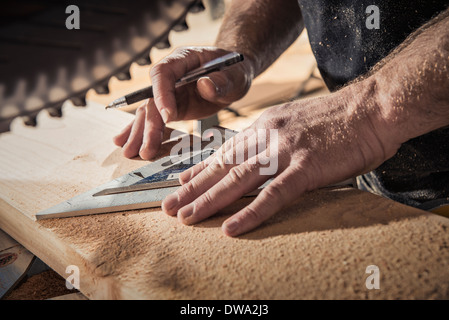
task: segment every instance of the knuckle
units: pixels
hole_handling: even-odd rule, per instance
[[[195,185],[194,185],[193,181],[191,181],[189,182],[182,186],[183,187],[179,190],[180,196],[189,195],[189,194],[191,195],[195,193],[196,189]]]
[[[150,76],[151,78],[160,76],[161,75],[167,75],[171,74],[173,70],[172,69],[173,63],[182,59],[184,59],[189,56],[192,52],[191,48],[185,47],[180,47],[175,49],[172,53],[164,58],[159,62],[155,65],[153,67],[150,71]]]
[[[154,66],[150,71],[150,77],[153,78],[151,79],[156,78],[162,74],[164,74],[167,72],[168,66],[165,62],[160,62]]]
[[[197,164],[193,167],[188,170],[189,174],[187,174],[191,177],[195,174],[196,174],[208,168],[208,165],[203,161]]]
[[[190,181],[194,171],[192,169],[188,169],[181,173],[179,177],[180,180],[183,185],[186,185],[188,181]]]
[[[205,206],[207,206],[209,208],[213,208],[215,202],[210,192],[208,191],[204,193],[202,197],[202,201],[203,201]]]
[[[180,46],[182,47],[177,47],[173,52],[171,56],[178,57],[184,57],[192,53],[192,48],[184,46]]]
[[[263,218],[263,217],[260,213],[249,206],[245,209],[245,218],[256,222],[260,222]]]
[[[288,120],[282,116],[276,115],[277,116],[273,116],[266,120],[265,125],[266,128],[268,129],[272,129],[283,128],[286,124]]]
[[[226,171],[226,166],[223,161],[219,161],[219,159],[215,160],[207,166],[208,172],[209,170],[210,175],[214,175],[224,171],[225,169]]]
[[[272,183],[265,187],[263,191],[268,199],[274,199],[274,201],[282,201],[282,200],[284,197],[286,190],[283,189],[285,189],[282,185],[278,184],[274,184]]]
[[[278,106],[278,107],[271,109],[266,110],[260,117],[261,122],[263,123],[263,127],[266,129],[273,129],[284,128],[287,124],[289,120],[287,117],[280,115],[284,112],[280,112],[279,108],[283,106]]]
[[[186,51],[186,47],[185,46],[181,46],[181,47],[174,48],[176,49],[172,51],[174,52],[171,54],[172,56],[175,55],[175,56],[181,54],[182,54]]]
[[[236,166],[238,167],[234,167],[229,170],[229,177],[232,185],[233,184],[240,184],[245,181],[244,180],[245,176],[245,172],[243,168],[240,167],[242,166]]]
[[[145,113],[146,112],[146,108],[145,106],[142,106],[138,107],[136,111],[136,115]]]

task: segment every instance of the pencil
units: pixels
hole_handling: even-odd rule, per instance
[[[189,72],[181,78],[175,83],[175,88],[191,83],[208,74],[219,71],[223,70],[239,62],[243,61],[244,58],[242,54],[236,52],[232,52],[223,56],[210,61],[201,66],[200,67]],[[134,92],[119,98],[110,103],[105,109],[114,108],[118,108],[126,106],[153,97],[153,90],[152,86],[148,86],[150,87],[143,88]]]

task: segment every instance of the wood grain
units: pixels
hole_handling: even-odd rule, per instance
[[[77,265],[80,271],[80,290],[87,298],[100,299],[122,298],[127,299],[369,299],[449,299],[449,220],[363,192],[349,188],[324,189],[304,195],[292,206],[285,209],[256,230],[238,238],[225,237],[220,228],[223,220],[253,199],[242,199],[213,217],[195,226],[183,226],[174,218],[166,215],[158,208],[70,218],[34,221],[35,213],[143,166],[146,162],[138,159],[126,160],[112,143],[112,138],[133,116],[114,110],[104,111],[103,106],[91,104],[86,108],[76,108],[68,104],[64,108],[65,116],[61,119],[51,118],[42,113],[38,128],[23,127],[19,122],[13,124],[12,132],[0,135],[0,227],[65,278],[66,266]],[[367,265],[380,267],[380,290],[368,290],[365,285]],[[160,155],[169,153],[171,145],[166,143]]]

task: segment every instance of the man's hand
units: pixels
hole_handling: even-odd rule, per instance
[[[151,75],[154,97],[136,111],[136,119],[114,138],[114,143],[123,148],[124,155],[129,158],[139,155],[144,159],[152,159],[160,148],[165,124],[170,121],[204,118],[214,114],[221,109],[244,96],[249,89],[252,79],[272,64],[277,58],[299,35],[304,28],[298,0],[284,0],[280,6],[278,0],[241,0],[232,2],[227,10],[217,38],[215,47],[191,47],[178,49],[152,68]],[[188,85],[175,90],[175,82],[189,71],[198,67],[202,64],[233,51],[243,54],[244,61],[227,70],[215,73],[201,79],[195,84]]]
[[[264,188],[252,203],[223,222],[223,232],[233,237],[254,228],[307,191],[335,183],[372,170],[394,155],[402,143],[410,139],[442,127],[449,125],[449,8],[411,35],[405,42],[373,69],[370,75],[332,94],[319,98],[293,102],[272,108],[264,113],[248,130],[278,130],[278,169],[269,185]],[[233,142],[226,142],[219,152],[180,175],[182,187],[163,201],[162,208],[167,214],[176,215],[182,223],[191,224],[201,221],[263,184],[270,176],[260,174],[261,163],[259,154],[241,163],[228,164],[220,159],[232,159],[242,150],[254,150],[255,139],[244,131],[234,137]]]
[[[221,109],[244,96],[250,87],[252,77],[249,58],[227,70],[213,73],[200,79],[195,83],[181,87],[175,90],[175,82],[188,72],[211,60],[224,55],[230,52],[214,47],[189,47],[176,49],[173,53],[165,58],[153,67],[150,74],[153,87],[154,99],[150,99],[136,111],[136,117],[121,133],[114,138],[114,143],[123,148],[124,155],[129,158],[139,155],[144,159],[150,159],[155,156],[160,147],[165,126],[168,121],[176,121],[203,118],[216,113]]]
[[[284,207],[290,204],[304,192],[335,183],[374,169],[395,153],[401,144],[393,138],[386,139],[390,133],[378,131],[390,129],[382,124],[377,105],[366,106],[363,93],[372,94],[372,83],[368,80],[325,97],[294,102],[270,108],[250,127],[225,143],[220,150],[201,163],[182,173],[180,177],[182,187],[163,201],[162,208],[168,215],[177,215],[182,223],[193,224],[209,217],[246,194],[256,189],[269,179],[274,178],[260,193],[252,203],[225,221],[222,228],[226,235],[235,236],[246,232],[254,228]],[[278,165],[277,171],[271,175],[263,175],[260,170],[265,166],[260,163],[265,150],[258,150],[257,133],[275,129],[279,135],[277,141],[268,138],[266,150],[274,150],[278,152],[267,156],[272,160],[276,160]],[[246,154],[244,163],[236,163],[237,154],[243,150]],[[249,156],[248,150],[257,150],[257,155],[253,157]],[[360,98],[354,99],[357,94]]]

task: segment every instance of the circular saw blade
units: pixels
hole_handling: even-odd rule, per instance
[[[198,12],[205,8],[199,0],[138,0],[120,1],[116,0],[102,1],[85,0],[77,1],[46,1],[26,0],[15,2],[0,13],[1,20],[0,27],[0,122],[0,132],[8,130],[10,122],[18,116],[22,116],[27,124],[36,125],[36,116],[42,109],[48,109],[51,116],[61,116],[61,105],[69,98],[77,106],[85,105],[85,94],[92,88],[99,94],[109,94],[108,85],[110,78],[114,76],[120,80],[129,80],[131,76],[129,70],[132,63],[142,65],[151,64],[149,54],[152,47],[163,48],[169,47],[168,35],[171,30],[180,31],[187,29],[185,18],[188,12]],[[80,28],[68,30],[65,21],[70,15],[65,12],[68,5],[76,5],[80,11]]]

